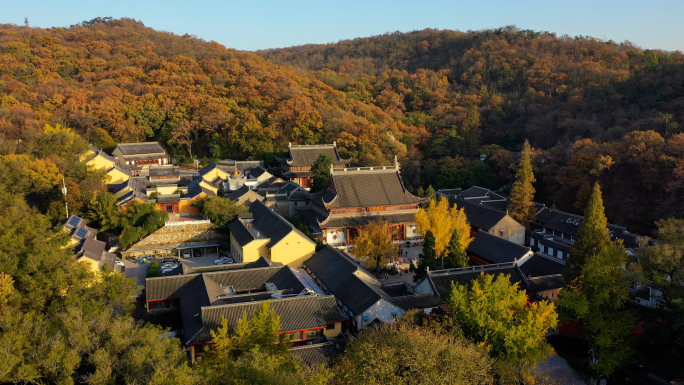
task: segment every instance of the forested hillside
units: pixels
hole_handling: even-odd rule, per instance
[[[681,191],[684,185],[684,137],[679,135],[684,111],[684,54],[643,50],[630,45],[506,28],[468,33],[432,30],[392,34],[325,45],[311,45],[252,53],[237,51],[187,35],[181,36],[153,30],[132,19],[99,18],[67,28],[40,29],[7,25],[0,26],[0,155],[25,158],[5,158],[0,168],[22,167],[47,177],[33,182],[28,190],[49,197],[42,206],[43,212],[60,197],[57,183],[63,176],[86,191],[103,189],[87,181],[96,178],[77,168],[73,152],[84,147],[84,143],[71,137],[70,129],[95,146],[111,150],[117,142],[157,140],[182,161],[192,158],[261,159],[286,150],[287,143],[329,143],[336,140],[343,155],[370,165],[387,164],[397,154],[409,189],[467,187],[475,184],[494,189],[511,184],[511,165],[524,139],[529,139],[535,150],[537,201],[578,213],[584,204],[594,181],[602,182],[609,221],[646,233],[667,213],[684,213]],[[58,146],[50,146],[46,140],[62,139]],[[6,183],[18,190],[17,179]],[[482,162],[473,157],[482,154],[488,157]]]
[[[94,145],[111,150],[117,142],[158,140],[169,146],[174,155],[225,158],[260,158],[267,153],[285,150],[288,142],[303,143],[331,142],[336,139],[341,148],[356,159],[370,163],[387,163],[395,153],[406,153],[404,146],[396,139],[411,129],[376,107],[357,101],[315,79],[269,63],[254,54],[228,49],[214,42],[206,42],[188,35],[181,36],[155,31],[132,19],[100,18],[68,28],[39,29],[6,25],[0,26],[0,133],[5,153],[14,151],[10,144],[41,132],[45,123],[60,123],[73,129]]]
[[[582,37],[559,37],[551,33],[519,30],[513,27],[465,33],[430,29],[408,33],[395,33],[322,45],[309,45],[258,52],[265,58],[279,64],[286,64],[310,73],[351,97],[382,108],[386,113],[411,125],[426,129],[428,136],[424,144],[420,183],[447,187],[467,187],[468,182],[483,183],[458,173],[469,165],[465,157],[485,152],[494,155],[489,164],[505,183],[511,156],[494,148],[480,148],[480,144],[497,144],[515,152],[527,138],[536,149],[537,200],[572,212],[581,212],[594,181],[599,180],[604,187],[608,218],[637,231],[648,232],[655,220],[675,211],[680,216],[684,211],[681,200],[683,139],[679,134],[684,116],[684,55],[680,52],[666,52],[640,49],[627,42],[620,44]]]
[[[313,71],[321,80],[359,100],[377,105],[391,115],[434,128],[457,124],[463,121],[470,106],[477,106],[482,116],[483,141],[515,148],[527,137],[534,147],[549,148],[559,143],[585,138],[600,140],[618,139],[630,131],[651,129],[664,133],[668,124],[684,117],[684,55],[679,52],[672,53],[639,49],[628,43],[617,44],[584,37],[559,37],[547,32],[522,31],[512,27],[466,33],[430,29],[408,33],[396,33],[344,41],[335,44],[302,46],[258,52],[271,61]]]

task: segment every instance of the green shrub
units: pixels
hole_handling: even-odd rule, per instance
[[[161,275],[159,263],[158,261],[151,261],[148,269],[147,276],[148,278],[153,277],[158,277]]]

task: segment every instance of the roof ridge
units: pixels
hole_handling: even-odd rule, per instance
[[[318,301],[318,295],[306,295],[302,296],[298,295],[294,295],[290,297],[271,298],[263,300],[258,300],[247,302],[239,302],[226,304],[203,306],[202,305],[201,310],[208,309],[208,310],[222,308],[235,307],[245,305],[258,304],[262,303],[266,301],[278,302],[282,302],[294,300],[313,300]]]
[[[431,276],[440,276],[458,273],[474,272],[477,271],[483,272],[487,271],[504,269],[513,267],[517,264],[514,262],[504,262],[506,263],[483,265],[473,266],[461,268],[448,269],[440,270],[433,270],[428,273]]]

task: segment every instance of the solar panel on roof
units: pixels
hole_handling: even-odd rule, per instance
[[[79,217],[75,216],[71,216],[68,221],[67,223],[69,226],[76,227],[81,220]]]
[[[83,228],[78,228],[75,235],[78,237],[83,238],[85,238],[86,237],[88,233],[87,229]]]

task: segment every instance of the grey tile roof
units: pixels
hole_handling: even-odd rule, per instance
[[[346,346],[345,341],[340,341],[338,342],[330,342],[296,347],[289,350],[290,355],[299,359],[303,365],[305,365],[311,368],[316,368],[321,365],[328,366],[343,352]]]
[[[280,332],[288,332],[301,330],[325,328],[327,321],[326,314],[321,307],[321,303],[330,302],[334,303],[334,297],[302,296],[270,300],[270,306],[280,317]],[[186,344],[200,344],[210,342],[212,339],[210,331],[218,329],[224,316],[228,322],[228,326],[231,333],[235,328],[240,318],[245,314],[250,318],[264,301],[203,307],[201,309],[202,329],[192,338],[188,340]],[[334,319],[329,322],[339,321],[338,319]]]
[[[180,194],[168,194],[166,195],[160,195],[156,198],[157,203],[169,203],[180,202]]]
[[[486,197],[488,192],[490,192],[490,190],[488,189],[476,186],[471,187],[471,188],[464,190],[459,194],[462,199],[472,198],[479,197]]]
[[[249,179],[256,179],[262,175],[263,174],[268,172],[266,169],[261,166],[257,166],[249,172]]]
[[[307,268],[331,290],[336,288],[350,275],[359,270],[358,265],[343,255],[338,251],[331,247],[326,245],[319,251],[315,253],[303,263]]]
[[[233,237],[234,237],[240,246],[244,246],[251,242],[255,239],[254,237],[241,221],[235,220],[229,224],[228,228]]]
[[[291,271],[290,268],[285,266],[281,267],[275,266],[276,267],[254,268],[202,273],[222,287],[232,287],[236,291],[257,290],[265,289],[265,282],[272,282],[280,289],[290,289],[297,294],[304,289],[304,286]],[[199,276],[199,274],[183,275],[146,279],[146,300],[151,301],[170,298],[180,298],[180,294],[187,288],[187,284],[195,277]]]
[[[163,153],[167,153],[161,146],[158,142],[145,142],[141,143],[119,143],[117,147],[125,156],[131,155],[152,154]]]
[[[267,245],[269,248],[281,241],[284,237],[293,232],[296,232],[306,240],[304,241],[314,243],[309,238],[289,222],[269,208],[262,201],[255,201],[250,207],[250,211],[253,215],[253,225],[270,240]]]
[[[290,145],[288,158],[280,160],[281,162],[289,164],[291,166],[311,166],[319,157],[319,156],[324,154],[330,157],[333,161],[333,165],[339,165],[349,163],[350,159],[342,159],[337,151],[335,144],[320,144],[316,145]]]
[[[186,289],[180,295],[180,299],[181,315],[185,334],[184,339],[189,340],[202,329],[201,308],[205,306],[210,306],[218,300],[218,297],[225,294],[225,290],[205,275],[205,274],[201,274],[194,277],[194,279],[188,284]]]
[[[106,245],[105,242],[99,241],[92,237],[86,239],[82,247],[81,246],[81,251],[83,251],[83,255],[88,258],[96,261],[100,261],[101,259]]]
[[[149,177],[168,176],[179,176],[180,172],[178,166],[172,166],[149,166]]]
[[[399,172],[392,166],[385,169],[379,168],[371,170],[363,169],[359,171],[354,169],[345,169],[348,171],[333,170],[331,176],[335,190],[322,195],[323,204],[331,208],[346,208],[414,204],[423,202],[428,198],[421,198],[413,195],[404,188]]]
[[[409,295],[397,297],[392,297],[392,302],[401,308],[405,310],[416,309],[426,309],[438,307],[442,305],[440,298],[432,294],[419,294],[417,295]]]
[[[473,236],[473,240],[467,248],[467,253],[493,264],[507,263],[523,257],[530,252],[530,248],[522,246],[482,231],[477,231]]]
[[[491,230],[493,228],[509,214],[496,209],[469,202],[458,198],[449,198],[450,203],[461,209],[463,209],[470,225],[473,227],[487,231]]]
[[[112,162],[116,162],[117,160],[116,158],[110,155],[109,155],[102,150],[98,148],[91,145],[89,147],[91,151],[92,151],[97,155],[101,156],[106,159]]]
[[[497,276],[500,274],[504,274],[508,276],[511,283],[519,283],[519,288],[524,289],[528,289],[525,281],[513,263],[506,264],[483,266],[479,266],[457,269],[431,271],[425,279],[430,279],[439,296],[440,300],[445,302],[449,297],[451,293],[451,284],[468,285],[482,273]]]
[[[354,315],[360,315],[365,311],[383,298],[391,303],[391,298],[379,288],[366,282],[353,274],[348,276],[335,288],[331,288],[331,292],[346,306],[351,310]]]
[[[547,276],[528,278],[529,285],[530,287],[530,291],[535,292],[543,291],[560,289],[565,286],[565,281],[562,275],[551,275]]]
[[[204,193],[209,196],[217,196],[215,192],[209,189],[207,189],[201,186],[200,183],[202,180],[201,178],[197,178],[188,184],[188,192],[184,198],[191,199],[189,198],[194,198],[198,196],[202,193]]]
[[[561,260],[552,257],[546,256],[540,253],[536,253],[518,265],[520,269],[527,277],[535,277],[562,274],[566,264]]]

